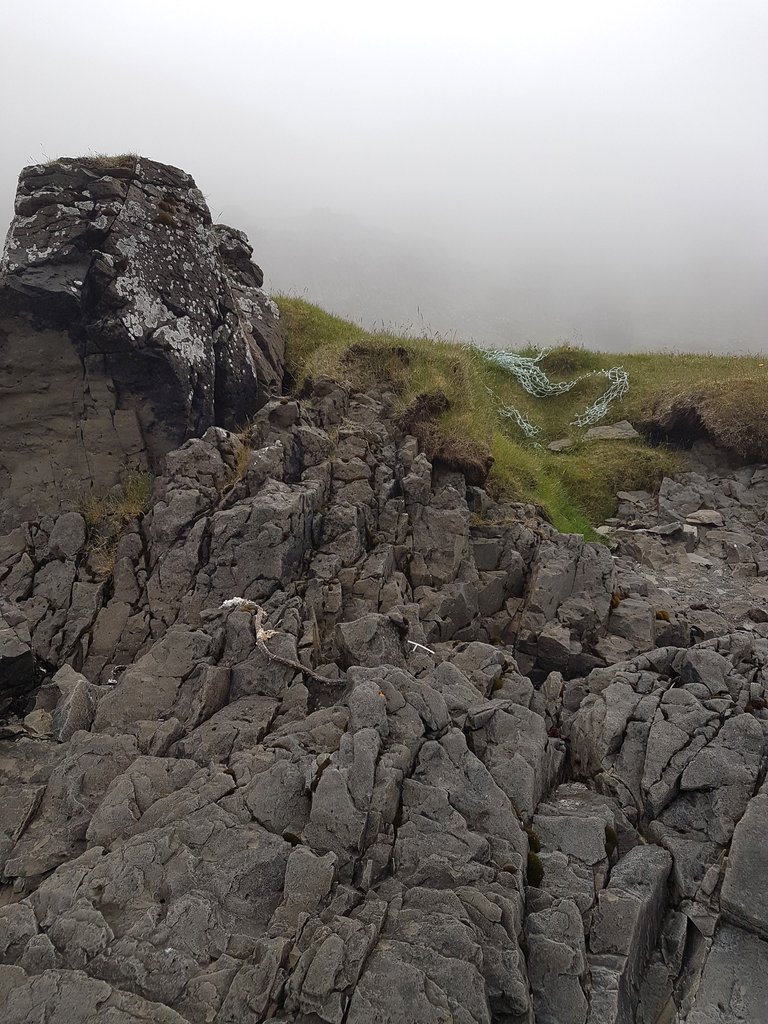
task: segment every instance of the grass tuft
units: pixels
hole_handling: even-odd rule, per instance
[[[89,560],[94,573],[101,578],[109,577],[114,569],[118,544],[131,521],[144,512],[149,507],[153,483],[152,474],[143,472],[128,472],[121,484],[102,496],[89,495],[80,502],[79,509],[85,520],[89,531]]]
[[[52,167],[57,164],[75,162],[80,163],[93,170],[126,169],[134,169],[140,156],[136,153],[111,154],[100,152],[91,152],[83,155],[71,157],[62,156],[43,161],[43,166]]]
[[[105,153],[90,153],[75,159],[91,167],[102,169],[129,168],[133,168],[139,158],[138,154],[134,153],[111,154]]]

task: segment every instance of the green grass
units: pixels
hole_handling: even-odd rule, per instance
[[[148,509],[151,497],[153,484],[153,476],[148,472],[129,471],[122,482],[105,495],[88,495],[79,502],[79,509],[88,527],[90,562],[95,574],[102,579],[108,577],[113,572],[118,543],[132,520]]]
[[[137,153],[110,154],[101,152],[89,152],[89,153],[74,157],[58,157],[45,161],[46,166],[51,166],[63,162],[73,161],[85,164],[95,169],[133,168],[139,158]]]
[[[80,502],[80,511],[89,526],[97,526],[105,519],[110,519],[125,523],[146,510],[151,496],[153,481],[152,475],[146,472],[130,471],[124,475],[122,483],[103,496],[89,495]]]
[[[488,362],[474,347],[434,338],[417,338],[386,332],[372,333],[299,298],[277,297],[287,343],[288,369],[298,389],[307,378],[329,375],[356,387],[392,391],[399,409],[405,409],[417,394],[442,390],[451,404],[438,423],[442,436],[468,439],[490,450],[494,459],[488,485],[499,494],[541,505],[560,530],[588,534],[615,510],[617,490],[654,489],[677,464],[677,456],[666,448],[638,441],[589,442],[569,423],[604,391],[606,381],[601,377],[582,380],[567,394],[537,400],[524,392],[512,375]],[[569,379],[584,372],[622,364],[630,376],[630,391],[621,401],[614,403],[604,423],[624,419],[646,428],[655,409],[661,413],[676,402],[692,399],[703,413],[714,438],[741,454],[768,454],[768,374],[762,358],[648,353],[613,355],[568,346],[551,349],[542,366],[552,379]],[[512,404],[540,428],[539,447],[525,439],[517,426],[497,413],[500,404]],[[576,442],[567,452],[556,454],[546,450],[547,442],[567,436]]]

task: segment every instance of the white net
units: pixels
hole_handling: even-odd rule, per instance
[[[536,397],[545,397],[570,391],[581,378],[577,378],[569,382],[552,382],[538,365],[547,353],[543,349],[536,357],[527,357],[516,353],[498,350],[488,353],[488,360],[500,366],[515,377],[526,392]]]
[[[571,425],[580,427],[591,426],[598,422],[608,413],[610,405],[615,401],[623,397],[629,391],[629,378],[627,372],[621,367],[617,366],[606,370],[596,371],[596,374],[608,378],[609,385],[605,392],[582,414],[571,421]]]
[[[629,389],[629,378],[627,372],[620,366],[584,373],[569,381],[552,381],[539,365],[546,355],[546,350],[542,350],[535,356],[524,356],[510,351],[497,350],[484,353],[487,360],[510,373],[527,393],[535,397],[548,397],[568,392],[582,380],[596,376],[606,377],[608,386],[601,396],[571,422],[571,426],[586,427],[596,424],[607,414],[612,403],[624,396]],[[489,393],[499,401],[499,415],[514,421],[527,438],[533,439],[541,432],[515,406],[500,402],[495,394],[489,389]]]
[[[527,438],[532,439],[536,437],[540,433],[540,429],[529,421],[516,407],[501,402],[497,395],[489,388],[487,388],[488,394],[497,401],[499,414],[504,417],[513,420]]]

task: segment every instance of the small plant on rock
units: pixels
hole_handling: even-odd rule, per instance
[[[151,473],[131,471],[124,477],[123,482],[102,496],[91,495],[81,500],[79,509],[85,520],[89,531],[89,561],[94,574],[101,579],[107,578],[113,571],[119,542],[131,521],[148,509],[152,491],[153,479]]]

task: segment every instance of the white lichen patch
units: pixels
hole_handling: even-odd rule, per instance
[[[241,597],[233,597],[225,600],[220,606],[221,609],[230,609],[235,608],[252,613],[258,610],[258,605],[251,600]]]
[[[0,274],[11,273],[18,265],[11,254],[20,247],[20,243],[14,234],[12,226],[6,238],[2,256],[0,259]]]
[[[199,364],[206,364],[209,360],[208,347],[199,332],[195,331],[195,323],[188,315],[164,324],[156,329],[152,338],[152,342],[174,352],[179,358],[188,363]]]
[[[11,272],[46,262],[55,254],[59,254],[63,250],[56,246],[49,246],[41,249],[34,245],[23,246],[15,239],[9,239],[6,244],[3,267],[5,271]],[[10,253],[20,249],[21,256],[17,258]]]
[[[11,226],[11,234],[29,226],[35,222],[36,218],[34,215],[24,216],[16,215]]]
[[[121,319],[130,336],[138,340],[142,339],[151,331],[155,329],[167,319],[168,313],[167,309],[154,292],[147,287],[142,275],[129,270],[120,275],[115,281],[115,289],[118,295],[125,300],[125,305],[121,312]]]

